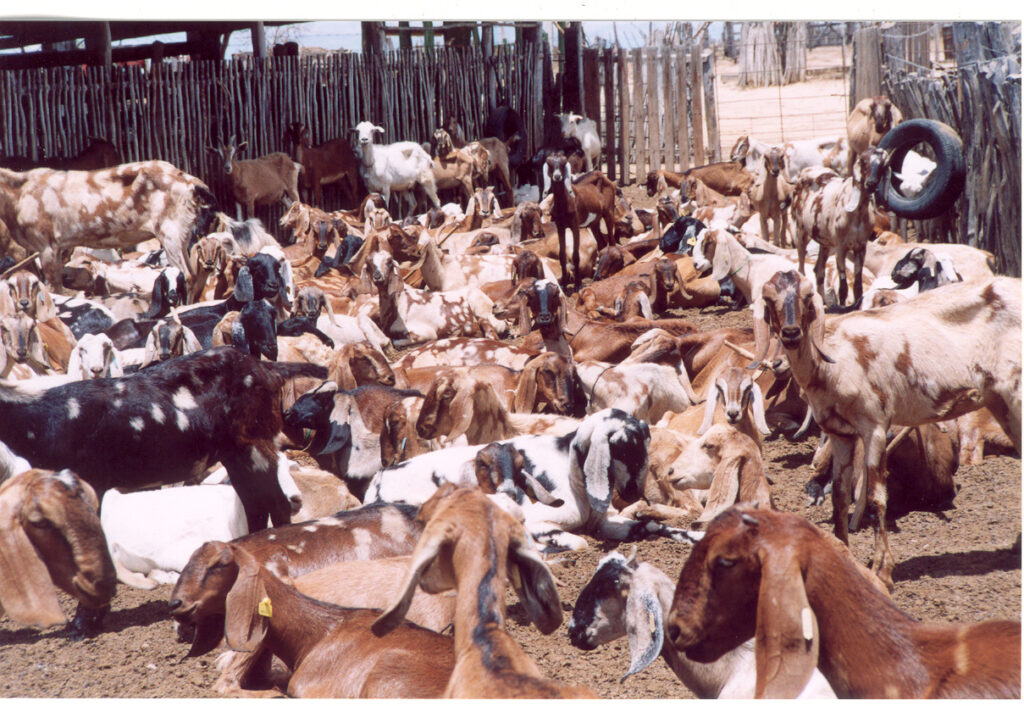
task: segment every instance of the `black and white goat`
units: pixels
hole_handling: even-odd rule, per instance
[[[506,496],[523,510],[527,531],[550,552],[585,548],[587,541],[571,532],[578,531],[613,540],[634,541],[654,536],[665,536],[677,541],[692,541],[687,532],[655,522],[639,522],[609,512],[614,492],[627,504],[641,499],[646,479],[650,431],[647,424],[618,409],[610,408],[585,417],[576,432],[563,436],[542,435],[522,436],[491,447],[494,455],[490,473],[477,473],[477,480],[486,491]],[[529,488],[518,487],[514,481],[517,477],[527,481]],[[542,501],[534,503],[530,494]]]
[[[218,460],[224,464],[246,511],[248,527],[264,527],[269,516],[276,526],[290,521],[290,506],[276,479],[278,450],[274,441],[282,427],[280,408],[281,387],[287,379],[301,375],[326,377],[326,368],[307,364],[265,363],[226,346],[167,361],[137,374],[118,378],[100,378],[76,382],[29,394],[0,381],[0,440],[37,468],[70,468],[93,486],[99,496],[111,487],[138,488],[194,478]]]

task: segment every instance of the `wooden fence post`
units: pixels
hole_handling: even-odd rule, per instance
[[[690,47],[690,80],[692,103],[691,107],[692,113],[692,122],[694,142],[693,162],[696,167],[705,164],[706,159],[704,141],[703,115],[700,96],[701,76],[701,51],[699,42],[693,42]]]
[[[620,154],[621,174],[620,183],[624,186],[631,184],[630,167],[632,163],[630,139],[630,109],[627,61],[627,52],[617,47],[615,53],[617,58],[618,70],[619,101],[620,141]]]
[[[704,52],[702,70],[705,112],[707,123],[707,134],[709,146],[713,151],[713,162],[721,162],[721,149],[718,126],[715,92],[715,59],[713,49]]]

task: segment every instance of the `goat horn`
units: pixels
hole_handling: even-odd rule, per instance
[[[907,426],[897,433],[890,442],[886,445],[886,455],[890,454],[894,449],[910,432],[917,427],[911,426]]]

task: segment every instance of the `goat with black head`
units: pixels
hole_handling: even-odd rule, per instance
[[[151,305],[145,316],[150,319],[155,319],[167,316],[176,307],[186,303],[188,294],[185,275],[182,271],[175,267],[168,267],[163,270],[155,281],[151,301]]]

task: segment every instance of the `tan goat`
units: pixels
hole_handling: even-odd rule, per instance
[[[418,516],[427,524],[413,554],[407,576],[392,605],[373,625],[373,634],[382,635],[394,630],[408,610],[417,586],[431,593],[456,588],[455,666],[443,696],[453,698],[538,698],[597,697],[590,689],[563,685],[544,677],[534,662],[504,629],[506,578],[510,579],[531,621],[546,635],[561,625],[561,606],[552,575],[520,523],[489,500],[479,488],[461,489],[446,483],[422,507]]]

